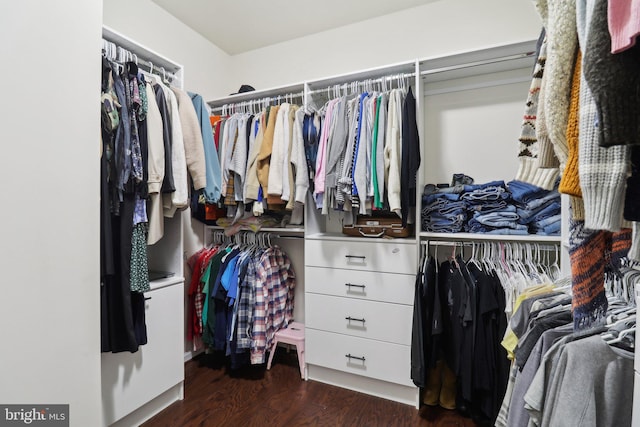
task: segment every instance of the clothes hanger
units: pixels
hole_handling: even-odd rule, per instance
[[[478,269],[483,270],[483,268],[480,264],[477,258],[477,253],[479,249],[476,242],[472,242],[472,244],[471,251],[472,249],[471,256],[468,262],[470,262],[478,268]]]
[[[613,335],[606,333],[601,336],[609,345],[619,343],[623,341],[627,336],[631,334],[635,334],[636,327],[634,326],[624,330],[620,331],[617,335]]]

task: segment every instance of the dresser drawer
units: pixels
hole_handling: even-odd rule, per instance
[[[405,345],[411,345],[411,331],[413,306],[378,302],[316,294],[307,294],[305,304],[305,322],[306,326],[316,329],[322,330]]]
[[[305,267],[305,288],[307,292],[314,293],[394,303],[412,305],[414,300],[414,291],[415,275],[369,272],[365,271],[316,267]]]
[[[410,346],[406,346],[361,338],[306,328],[305,345],[306,363],[325,367],[350,373],[408,386],[414,386],[411,379]]]
[[[367,242],[357,241],[305,240],[305,264],[309,266],[337,268],[396,273],[415,274],[417,270],[417,250],[415,244],[400,243],[393,241],[385,241]]]

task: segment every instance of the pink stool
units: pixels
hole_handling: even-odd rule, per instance
[[[281,329],[275,333],[273,345],[268,359],[267,370],[271,369],[272,360],[276,351],[276,347],[278,343],[284,343],[296,346],[300,370],[302,379],[305,379],[305,358],[304,354],[305,350],[305,328],[303,324],[296,322],[291,322],[286,329]]]

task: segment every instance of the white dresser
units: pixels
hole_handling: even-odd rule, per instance
[[[308,378],[401,402],[416,405],[418,401],[418,389],[414,386],[410,377],[410,350],[417,249],[414,241],[377,239],[371,240],[325,237],[321,239],[307,239],[305,243],[305,289],[306,360],[308,371]]]

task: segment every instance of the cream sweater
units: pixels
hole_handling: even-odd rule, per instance
[[[287,133],[288,135],[288,115],[290,104],[282,103],[277,113],[273,137],[273,142],[268,179],[268,195],[282,196],[283,183],[285,152]]]
[[[168,103],[171,120],[172,141],[171,154],[174,183],[176,190],[170,195],[164,194],[164,215],[167,217],[173,217],[177,209],[185,209],[188,205],[188,200],[189,196],[187,170],[183,135],[177,100],[175,94],[167,86],[163,84],[162,88]]]
[[[388,200],[390,209],[400,216],[401,212],[401,199],[400,195],[401,191],[400,175],[401,169],[401,157],[402,153],[401,146],[402,115],[401,111],[402,105],[402,99],[400,90],[394,90],[391,94],[389,100],[387,126],[385,138],[384,158],[385,170],[385,187],[387,191]]]
[[[148,107],[146,124],[147,128],[148,150],[148,185],[149,197],[148,208],[149,230],[147,242],[150,246],[162,238],[164,229],[164,220],[162,214],[162,205],[160,192],[165,170],[164,158],[165,159],[162,118],[156,100],[155,93],[151,84],[147,84],[146,89],[148,101]]]
[[[195,190],[199,190],[204,188],[206,184],[206,176],[204,148],[200,125],[191,99],[187,93],[176,87],[170,87],[176,96],[178,104],[178,108],[182,129],[184,145],[186,164],[188,170]]]
[[[259,129],[257,134],[254,138],[250,138],[249,154],[247,164],[247,170],[245,178],[244,198],[245,203],[249,203],[251,201],[257,200],[260,186],[257,173],[258,155],[261,149],[264,133],[264,127],[265,125],[264,120],[265,114],[264,110],[255,120],[259,121]]]
[[[566,140],[566,132],[568,117],[573,67],[578,43],[576,25],[576,0],[534,0],[534,4],[543,21],[544,26],[547,32],[547,60],[542,85],[542,90],[545,94],[544,99],[544,109],[549,136],[553,145],[555,153],[563,170],[568,157],[568,146]]]

